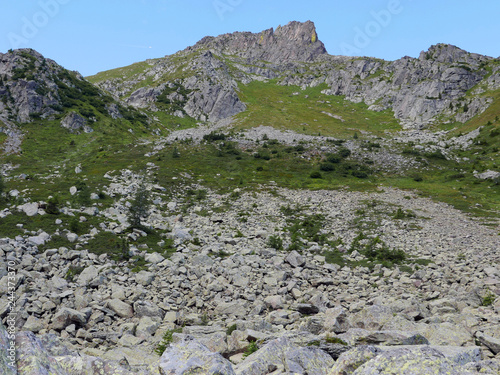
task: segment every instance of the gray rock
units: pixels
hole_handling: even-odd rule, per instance
[[[38,213],[39,204],[35,202],[36,203],[27,203],[21,206],[19,206],[19,209],[23,211],[27,216],[31,217],[37,215]]]
[[[144,286],[148,286],[151,285],[151,284],[155,278],[155,276],[152,272],[144,271],[145,270],[138,272],[135,276],[135,278],[136,282]]]
[[[393,369],[404,369],[405,375],[437,374],[437,375],[460,374],[466,375],[473,373],[466,370],[460,365],[447,358],[439,351],[431,347],[423,346],[424,347],[402,348],[397,348],[389,351],[385,351],[358,367],[354,374],[359,375],[372,375],[383,373]],[[335,365],[331,373],[334,373]]]
[[[170,345],[161,356],[159,365],[161,373],[172,375],[178,375],[198,372],[209,375],[235,375],[231,363],[219,354],[211,352],[207,347],[194,340],[183,340]]]
[[[275,370],[280,367],[284,369],[285,353],[299,348],[291,343],[288,339],[283,337],[269,342],[257,351],[250,355],[242,362],[235,367],[236,374],[241,375],[264,375]]]
[[[93,132],[92,131],[92,129],[88,126],[87,125],[87,120],[75,112],[70,112],[61,122],[61,126],[71,131],[72,132],[77,132],[81,129],[82,129],[87,133]]]
[[[89,284],[92,280],[98,276],[98,271],[96,267],[94,266],[90,266],[86,268],[80,273],[80,274],[77,279],[77,283],[82,286],[85,286]]]
[[[487,335],[481,332],[477,332],[475,336],[480,342],[491,350],[495,355],[499,353],[500,353],[500,339]]]
[[[334,364],[333,358],[328,354],[320,349],[312,347],[305,347],[287,351],[285,355],[285,367],[291,374],[316,375],[323,375],[327,374]]]
[[[8,332],[0,321],[0,373],[7,375],[17,375],[17,370],[15,356],[15,349],[11,348]]]
[[[247,313],[246,304],[243,302],[234,301],[236,302],[225,302],[219,303],[215,309],[214,313],[217,315],[227,315],[233,317],[245,317]]]
[[[151,302],[147,301],[138,301],[133,304],[134,312],[137,317],[148,317],[157,318],[161,320],[165,316],[165,312],[159,307]]]
[[[37,333],[46,327],[43,321],[39,319],[32,315],[30,315],[27,320],[23,327],[23,330],[32,332]]]
[[[131,318],[133,315],[133,307],[128,304],[120,300],[116,299],[112,299],[107,302],[107,304],[108,308],[119,316],[123,318]]]
[[[84,326],[87,321],[87,316],[80,312],[66,307],[62,307],[54,316],[52,320],[52,324],[51,325],[52,329],[59,331],[64,329],[71,324],[75,323],[79,326]]]
[[[284,306],[284,302],[282,297],[278,295],[273,295],[275,296],[269,296],[264,299],[264,301],[267,307],[274,309],[272,310],[282,309]]]
[[[304,266],[305,262],[305,260],[297,251],[293,250],[293,251],[289,253],[285,259],[285,261],[291,265],[293,267],[300,267]]]
[[[17,366],[21,373],[29,375],[47,374],[60,375],[69,375],[62,367],[59,363],[52,358],[44,347],[40,339],[36,337],[32,332],[21,332],[16,335],[15,341],[17,350]]]

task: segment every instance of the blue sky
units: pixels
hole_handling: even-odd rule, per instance
[[[255,32],[285,24],[293,20],[302,21],[311,20],[315,22],[319,37],[324,43],[329,53],[368,56],[394,60],[406,55],[414,57],[435,43],[453,44],[469,51],[496,57],[500,56],[500,0],[467,1],[431,0],[335,0],[307,2],[303,0],[64,0],[0,0],[0,52],[19,47],[33,48],[67,68],[81,72],[84,76],[151,58],[161,57],[175,52],[195,43],[204,36],[241,31]]]

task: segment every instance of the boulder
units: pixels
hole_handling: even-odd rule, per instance
[[[285,259],[285,261],[291,265],[293,267],[301,267],[305,265],[305,259],[295,250],[293,250],[293,251],[289,253]]]
[[[74,323],[78,326],[84,326],[87,321],[87,316],[79,311],[64,307],[56,313],[52,320],[51,328],[59,332],[70,325]]]
[[[288,351],[285,355],[285,367],[287,371],[292,374],[315,375],[323,375],[327,374],[334,364],[334,361],[332,357],[321,349],[312,347],[305,347]]]
[[[118,299],[110,299],[107,304],[108,308],[114,312],[119,316],[123,318],[131,318],[133,315],[133,310],[132,306]]]
[[[239,375],[265,375],[279,368],[284,369],[285,361],[285,353],[292,350],[299,349],[290,340],[284,337],[270,341],[257,351],[250,355],[242,362],[235,367],[236,373]]]
[[[89,284],[92,280],[98,276],[98,271],[96,267],[94,266],[90,266],[86,268],[80,273],[80,274],[77,279],[77,283],[81,286],[85,286]]]
[[[247,313],[247,310],[245,304],[237,301],[235,302],[222,302],[218,304],[214,311],[215,315],[227,315],[233,317],[245,317]]]
[[[181,375],[191,373],[196,373],[210,375],[236,375],[230,362],[223,357],[218,353],[211,352],[208,348],[195,340],[185,339],[171,344],[165,351],[161,357],[159,365],[161,373],[171,375]]]

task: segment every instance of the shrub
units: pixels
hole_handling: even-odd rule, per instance
[[[314,171],[310,174],[310,178],[317,179],[321,179],[322,177],[321,173],[318,171]]]
[[[283,240],[280,238],[282,237],[272,235],[272,236],[269,237],[267,243],[268,246],[277,250],[282,250],[283,248]]]
[[[209,134],[204,135],[203,140],[210,142],[212,142],[220,140],[224,140],[226,139],[226,135],[225,134],[217,133],[214,131],[213,131]]]
[[[368,174],[366,172],[358,170],[356,170],[352,172],[352,174],[353,176],[358,178],[363,179],[368,177]]]
[[[141,219],[148,216],[151,203],[149,197],[149,193],[146,189],[144,185],[140,185],[136,193],[129,209],[128,221],[129,221],[131,227],[142,228]]]
[[[258,350],[258,347],[256,341],[251,341],[249,345],[246,349],[243,355],[243,358],[245,358],[252,354]]]
[[[488,294],[484,297],[483,296],[482,302],[482,306],[489,306],[493,304],[496,298],[496,295],[495,295],[489,291],[488,290]]]
[[[339,155],[335,154],[331,154],[327,155],[327,161],[331,163],[340,163],[342,159]]]
[[[97,255],[108,254],[114,260],[118,261],[129,260],[129,250],[127,242],[119,237],[115,234],[111,232],[99,232],[93,239],[89,240],[88,245],[88,251]]]
[[[49,214],[55,215],[59,214],[59,203],[60,205],[59,198],[56,196],[49,198],[47,204],[45,211]]]
[[[425,153],[425,155],[424,156],[431,159],[446,160],[446,158],[443,153],[439,150],[436,150],[436,151]]]
[[[84,270],[84,267],[82,267],[71,265],[66,273],[65,278],[67,281],[72,282],[75,278],[77,276]]]
[[[338,153],[342,158],[346,158],[350,156],[351,155],[351,151],[349,149],[345,148],[341,148]]]
[[[173,151],[172,152],[172,158],[180,158],[180,153],[177,147],[174,147]]]
[[[340,338],[336,337],[333,337],[327,336],[325,339],[326,342],[332,344],[340,344],[346,346],[348,345],[345,341]]]
[[[234,325],[229,326],[226,331],[227,336],[231,336],[232,332],[236,330],[237,329],[237,325],[236,324],[232,324]]]
[[[155,349],[154,352],[160,356],[162,356],[167,347],[172,343],[173,339],[173,334],[176,333],[182,333],[182,328],[178,328],[176,329],[168,330],[164,335],[161,342],[158,345]]]
[[[335,169],[335,168],[334,164],[327,162],[329,163],[324,163],[320,164],[320,170],[325,172],[334,171]]]

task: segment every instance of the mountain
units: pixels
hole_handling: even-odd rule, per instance
[[[238,98],[242,87],[253,81],[265,81],[274,80],[280,85],[307,87],[325,86],[324,92],[329,95],[344,96],[347,101],[367,103],[373,111],[391,110],[397,120],[406,127],[415,128],[428,126],[436,122],[465,122],[484,111],[493,102],[490,97],[483,95],[485,91],[494,91],[500,89],[500,67],[497,59],[467,52],[451,45],[439,44],[420,54],[419,58],[404,57],[393,62],[363,57],[354,58],[328,55],[323,44],[319,39],[313,23],[309,21],[304,23],[292,22],[275,30],[271,29],[258,33],[236,33],[204,38],[195,45],[173,55],[98,74],[88,79],[99,87],[136,108],[167,112],[181,116],[187,115],[203,121],[215,121],[230,117],[245,110],[247,106]]]
[[[393,373],[396,367],[415,374],[499,374],[499,308],[500,116],[499,59],[469,53],[452,45],[438,44],[414,58],[406,57],[392,62],[373,58],[328,55],[311,22],[290,24],[258,33],[235,33],[206,38],[176,54],[101,73],[87,79],[28,48],[0,54],[0,330],[0,374],[18,373],[149,375],[188,373],[247,374],[288,374]]]

